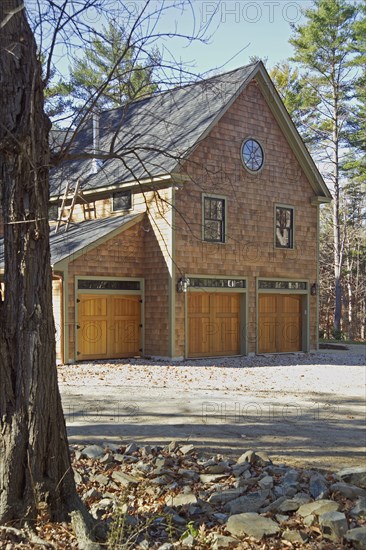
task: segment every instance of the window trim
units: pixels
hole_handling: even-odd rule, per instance
[[[132,190],[130,189],[123,189],[125,190],[121,190],[115,191],[113,192],[111,198],[111,211],[112,213],[119,212],[128,212],[133,209],[133,197]],[[114,196],[118,194],[122,194],[123,193],[129,193],[130,199],[130,206],[127,208],[123,208],[115,209],[114,206]]]
[[[222,195],[218,195],[209,193],[203,193],[202,195],[201,214],[202,218],[201,219],[202,232],[201,237],[203,242],[213,244],[217,244],[221,245],[227,243],[227,229],[228,225],[227,220],[227,197]],[[224,208],[223,210],[224,214],[223,225],[223,240],[217,241],[219,240],[207,240],[205,237],[205,199],[211,199],[222,200],[224,204]]]
[[[291,205],[285,204],[276,203],[274,206],[274,248],[277,250],[283,250],[287,251],[291,250],[295,250],[295,207]],[[283,246],[277,245],[277,210],[278,208],[290,210],[292,214],[291,246],[287,247],[288,246]]]
[[[256,175],[258,174],[263,170],[265,163],[266,160],[264,147],[261,140],[256,137],[252,135],[247,135],[243,140],[240,147],[240,154],[241,162],[243,166],[248,173],[252,175]],[[259,145],[262,152],[262,164],[259,169],[255,170],[250,169],[246,164],[244,159],[243,150],[245,143],[250,140],[251,140],[255,142]]]

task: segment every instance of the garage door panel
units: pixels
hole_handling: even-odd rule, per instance
[[[210,295],[207,293],[197,294],[199,293],[190,293],[188,296],[189,308],[189,312],[191,316],[197,315],[199,317],[203,315],[208,315],[210,311]]]
[[[199,357],[221,355],[229,355],[240,354],[240,295],[228,293],[195,293],[188,294],[188,355],[191,357]]]
[[[126,357],[138,355],[140,351],[141,327],[141,316],[140,295],[88,295],[80,294],[78,312],[78,358],[83,359],[101,359]]]
[[[290,313],[301,314],[301,300],[300,302],[299,296],[283,296],[281,301],[282,309],[283,313]]]
[[[213,342],[213,346],[214,355],[236,355],[240,353],[240,324],[238,319],[228,318],[221,318],[219,323],[217,321],[217,337],[214,338]]]
[[[259,328],[259,347],[258,351],[261,353],[269,353],[273,351],[276,347],[276,320],[272,317],[267,315],[263,315],[260,319]]]
[[[81,321],[79,332],[79,349],[80,355],[86,358],[97,357],[99,358],[104,357],[107,352],[107,321],[95,319],[91,321]]]
[[[140,331],[136,321],[124,320],[118,320],[120,321],[115,321],[111,327],[111,335],[110,350],[111,356],[120,357],[126,357],[139,354],[140,340]]]
[[[112,296],[112,315],[115,317],[132,317],[136,318],[140,316],[140,297],[138,296],[123,297],[117,296]]]
[[[269,353],[292,352],[301,351],[302,347],[302,295],[266,294],[259,294],[259,301],[258,348],[259,353]]]
[[[99,317],[107,315],[107,298],[103,297],[97,297],[93,295],[92,296],[86,295],[81,295],[79,309],[79,314],[83,317]]]
[[[277,305],[276,296],[267,294],[265,295],[260,295],[259,300],[259,312],[260,314],[264,314],[269,313],[276,314],[277,309]]]
[[[194,357],[204,356],[209,354],[210,340],[211,334],[214,329],[210,322],[210,318],[206,316],[198,317],[194,316],[189,319],[188,326],[189,327],[188,332],[189,356]]]

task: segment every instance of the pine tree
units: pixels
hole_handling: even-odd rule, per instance
[[[294,48],[293,60],[301,66],[308,86],[312,91],[312,102],[316,98],[316,107],[308,117],[309,129],[314,135],[313,150],[325,173],[326,179],[333,192],[333,258],[335,303],[333,325],[335,334],[339,336],[341,329],[342,305],[342,283],[343,243],[341,209],[342,182],[341,178],[342,148],[346,140],[345,127],[350,111],[350,103],[354,86],[354,76],[350,64],[355,55],[352,49],[354,38],[354,25],[359,9],[345,0],[315,0],[315,6],[304,11],[307,19],[305,24],[293,27],[293,36],[290,41]]]
[[[103,27],[102,35],[94,33],[90,46],[85,49],[84,57],[76,61],[72,69],[71,76],[72,94],[77,100],[90,101],[90,99],[97,99],[97,104],[100,109],[119,107],[128,100],[135,100],[152,93],[157,90],[157,86],[153,81],[153,72],[160,60],[159,54],[155,52],[143,63],[138,60],[138,48],[128,43],[124,30],[111,21],[107,27]]]

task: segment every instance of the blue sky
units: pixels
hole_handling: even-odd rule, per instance
[[[304,21],[302,9],[313,6],[312,0],[230,0],[222,1],[194,0],[192,4],[194,14],[188,9],[178,17],[176,12],[168,12],[162,23],[183,32],[192,33],[193,23],[197,26],[207,23],[212,18],[208,31],[211,36],[208,44],[192,43],[188,47],[181,41],[172,41],[170,46],[172,53],[184,61],[193,63],[197,72],[202,73],[221,67],[223,71],[233,69],[249,62],[251,56],[257,56],[261,58],[268,58],[268,68],[290,56],[292,52],[291,47],[288,42],[291,32],[290,23],[297,24]]]
[[[161,33],[166,38],[158,38],[154,44],[161,50],[167,48],[168,56],[183,62],[191,72],[202,76],[212,72],[224,72],[249,63],[252,56],[257,56],[263,59],[268,58],[267,68],[271,68],[277,63],[288,58],[293,53],[288,42],[291,32],[290,23],[298,24],[305,21],[301,10],[313,6],[313,0],[197,0],[185,1],[183,9],[173,6],[179,4],[179,0],[152,0],[147,12],[154,13],[164,6],[159,18],[151,16],[143,27],[144,32]],[[128,28],[144,7],[146,0],[123,0],[124,12],[119,21]],[[59,74],[67,75],[69,63],[66,46],[61,45],[56,50],[54,58]],[[189,43],[185,40],[177,38],[174,34],[194,35],[204,26],[208,26],[204,35],[209,43],[203,44],[196,40]],[[107,21],[98,17],[93,10],[88,10],[85,16],[91,27],[100,31]],[[73,54],[77,56],[83,55],[84,49],[80,40],[76,37],[77,50],[73,49]],[[106,4],[113,6],[113,0],[106,0]],[[166,37],[167,33],[171,33],[171,38]]]

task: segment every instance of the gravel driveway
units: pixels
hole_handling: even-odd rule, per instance
[[[311,466],[332,470],[363,464],[365,457],[365,397],[365,346],[351,346],[348,351],[326,351],[315,354],[296,354],[186,361],[178,364],[141,360],[132,360],[128,362],[94,362],[59,367],[59,379],[70,443],[100,442],[113,443],[139,442],[161,444],[175,439],[192,443],[205,450],[238,456],[246,449],[266,450],[274,461],[300,466]]]

